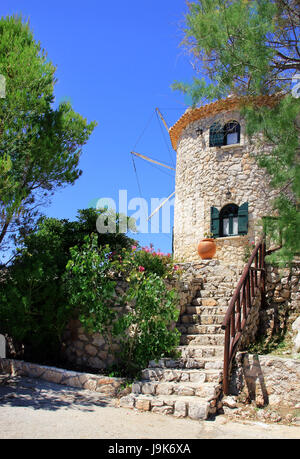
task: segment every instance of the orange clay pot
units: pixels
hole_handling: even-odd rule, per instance
[[[203,259],[209,259],[213,258],[216,252],[216,243],[214,239],[207,238],[200,241],[198,245],[198,252],[199,256]]]

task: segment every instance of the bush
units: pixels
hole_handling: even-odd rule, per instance
[[[109,248],[98,248],[94,237],[90,237],[81,249],[76,247],[71,250],[71,259],[68,264],[66,279],[69,295],[69,307],[73,308],[75,314],[89,333],[99,332],[105,337],[112,350],[112,340],[120,342],[120,350],[117,356],[120,363],[118,370],[124,375],[134,376],[151,360],[160,358],[171,353],[179,343],[179,333],[174,327],[179,315],[178,300],[175,290],[169,290],[166,285],[164,279],[157,274],[158,267],[164,275],[170,274],[171,264],[168,256],[168,264],[164,266],[161,256],[143,250],[139,251],[134,247],[129,251],[123,248],[122,255],[117,255],[109,252]],[[129,287],[121,298],[114,295],[114,291],[117,279],[126,279]],[[128,312],[120,316],[116,314],[113,306],[126,305],[130,305]],[[140,264],[143,260],[147,262],[145,267]]]
[[[85,237],[93,233],[96,227],[96,219],[101,212],[93,209],[79,210],[77,221],[60,220],[53,218],[42,218],[39,222],[36,231],[26,236],[23,241],[23,247],[19,251],[13,263],[9,268],[3,281],[0,285],[0,333],[7,334],[14,342],[19,347],[23,346],[24,350],[20,358],[46,363],[57,363],[60,354],[62,334],[73,312],[71,308],[66,308],[66,288],[64,277],[67,263],[70,258],[70,250],[75,244],[78,249],[84,245]],[[120,253],[124,247],[130,249],[134,241],[123,234],[96,234],[95,239],[96,247],[109,244],[111,250]],[[108,295],[108,291],[104,291],[105,295]]]

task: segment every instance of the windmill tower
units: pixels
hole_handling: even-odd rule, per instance
[[[261,224],[262,218],[272,213],[272,202],[276,192],[269,187],[270,180],[265,170],[258,167],[255,156],[269,148],[258,138],[250,143],[245,133],[245,123],[240,111],[240,98],[231,96],[225,99],[197,108],[187,110],[169,131],[172,145],[177,154],[174,226],[174,256],[177,262],[199,261],[197,246],[206,233],[212,233],[217,245],[216,258],[225,263],[244,264],[245,247],[254,242],[261,234],[262,228]],[[254,101],[260,105],[272,105],[275,97],[261,96]]]

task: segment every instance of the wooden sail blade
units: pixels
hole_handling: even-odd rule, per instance
[[[175,168],[172,167],[164,164],[146,156],[136,152],[133,151],[130,153],[145,160],[159,165],[169,169],[175,171]]]
[[[171,195],[162,202],[151,214],[148,218],[148,222],[164,205],[175,195],[175,190]]]
[[[158,108],[156,108],[156,112],[157,112],[165,127],[168,133],[169,133],[169,128],[164,118],[163,117],[163,116]]]

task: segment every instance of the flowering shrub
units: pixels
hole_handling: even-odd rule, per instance
[[[166,254],[162,253],[159,248],[156,252],[153,246],[151,243],[149,247],[143,247],[139,249],[135,246],[132,247],[132,259],[134,264],[136,264],[144,271],[148,274],[152,273],[157,275],[163,278],[170,278],[173,274],[173,261],[170,253]]]
[[[179,311],[177,307],[178,300],[176,292],[167,288],[165,280],[173,271],[172,256],[153,251],[153,247],[139,249],[134,245],[131,250],[123,249],[120,254],[109,252],[109,247],[98,247],[95,237],[86,238],[86,242],[82,248],[74,247],[71,251],[71,259],[68,263],[67,268],[66,282],[69,294],[69,308],[73,308],[86,330],[91,333],[100,332],[113,350],[111,335],[122,345],[118,355],[121,360],[120,366],[123,374],[133,376],[147,364],[149,360],[158,359],[164,355],[170,354],[179,343],[179,333],[173,326],[178,319]],[[115,295],[116,279],[125,279],[128,283],[128,289],[122,298]],[[129,311],[121,316],[117,315],[114,307],[126,304],[132,305]]]

